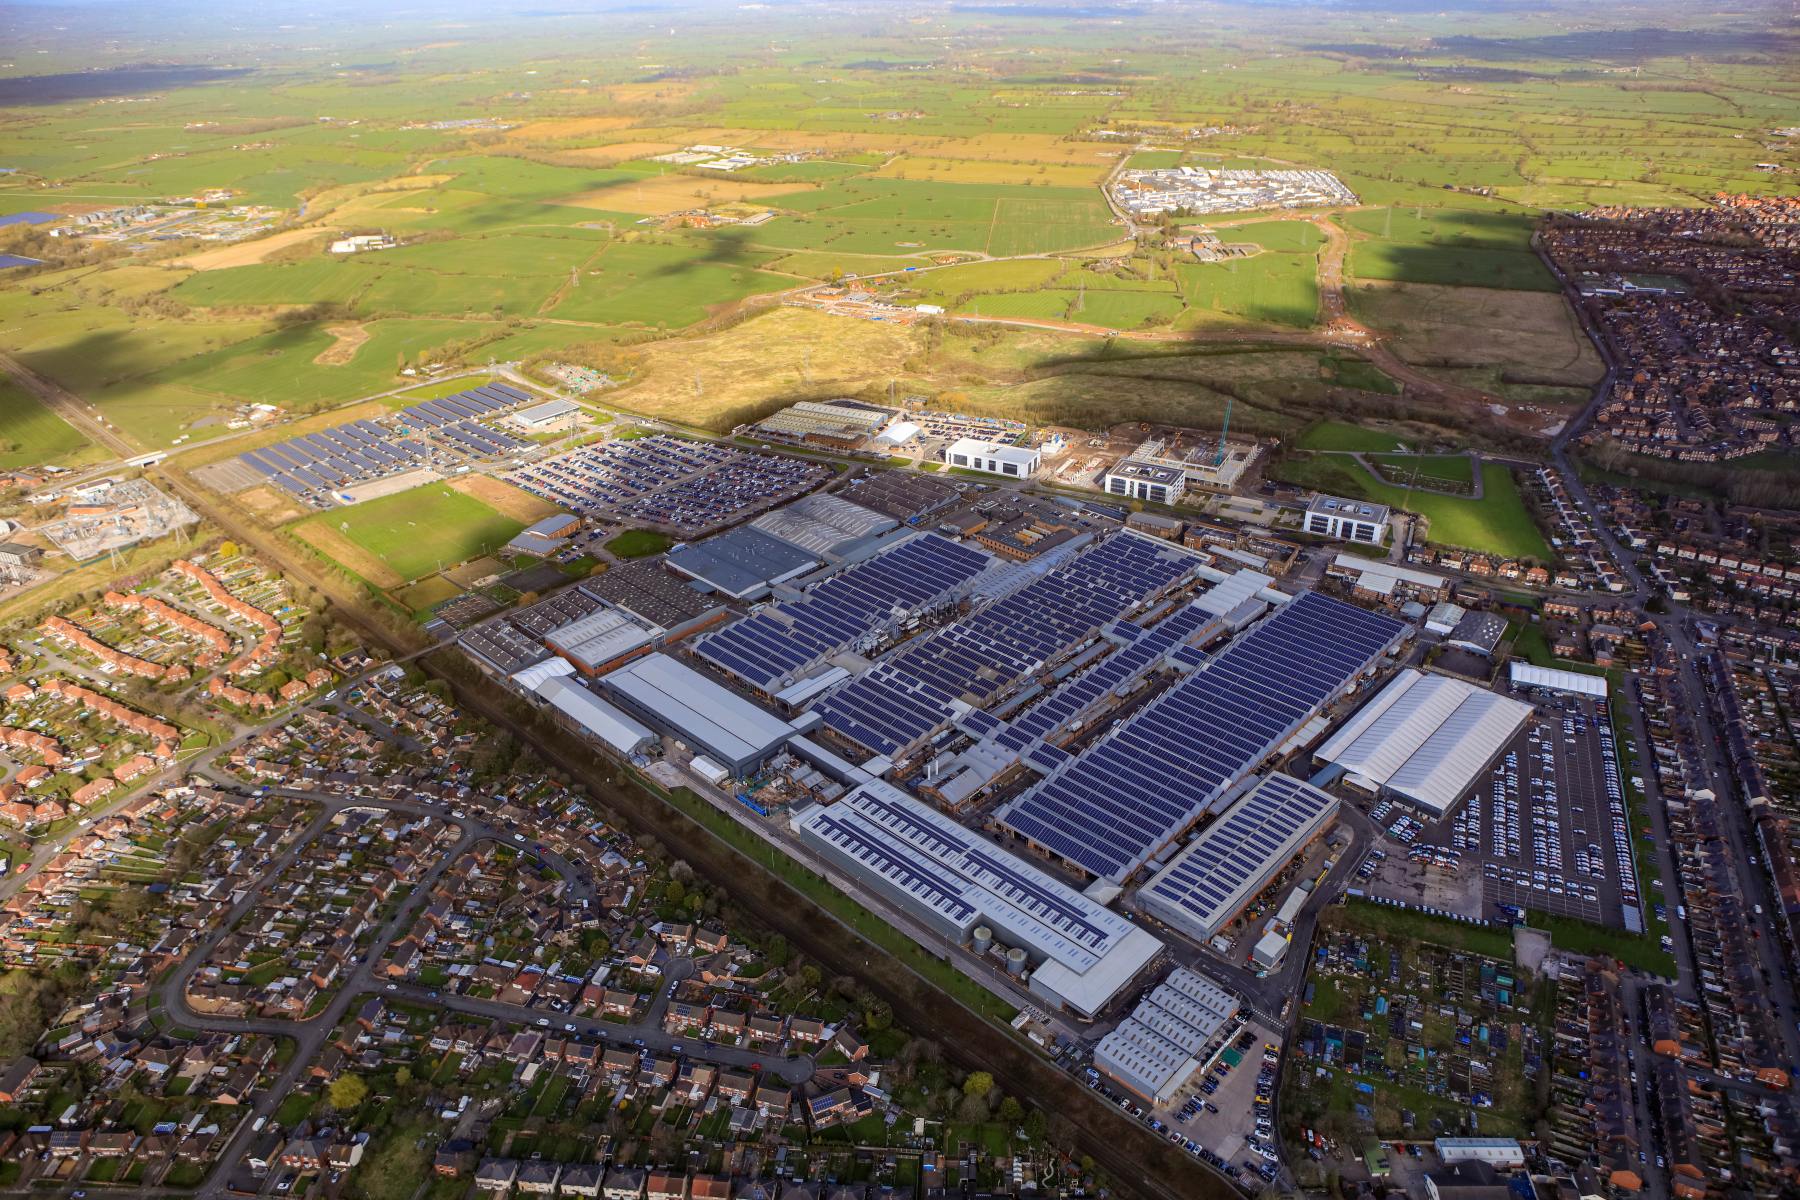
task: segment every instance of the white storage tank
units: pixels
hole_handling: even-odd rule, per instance
[[[984,956],[988,953],[992,943],[992,931],[987,925],[976,925],[971,934],[973,952],[978,956]]]

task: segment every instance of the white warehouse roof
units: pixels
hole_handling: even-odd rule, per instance
[[[1531,704],[1500,696],[1463,680],[1406,668],[1320,747],[1319,758],[1441,815],[1453,805],[1520,730],[1533,712]]]
[[[961,939],[977,924],[989,925],[997,942],[1025,949],[1036,966],[1031,983],[1033,990],[1088,1016],[1102,1008],[1164,948],[1159,939],[1018,856],[977,835],[893,785],[877,779],[862,784],[838,803],[814,806],[793,817],[793,827],[805,842],[828,853],[838,866],[930,917],[930,923]]]
[[[663,653],[652,653],[633,661],[603,677],[604,686],[630,702],[638,712],[656,715],[677,737],[735,766],[764,757],[792,736],[794,729],[786,722]]]
[[[606,606],[576,620],[552,633],[547,640],[551,647],[585,669],[590,670],[649,645],[660,630],[648,628],[623,610]]]
[[[582,685],[565,676],[551,676],[538,683],[534,691],[551,705],[567,715],[588,732],[621,754],[629,755],[656,741],[654,732],[602,700]]]
[[[1530,687],[1585,695],[1604,700],[1608,692],[1608,682],[1605,676],[1537,666],[1515,659],[1510,662],[1510,679],[1514,687]]]
[[[1190,969],[1179,967],[1139,1002],[1133,1013],[1095,1046],[1094,1059],[1097,1068],[1141,1096],[1160,1102],[1177,1092],[1203,1063],[1201,1055],[1240,1006],[1236,998]]]

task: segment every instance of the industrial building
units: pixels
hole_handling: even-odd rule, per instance
[[[1341,540],[1373,545],[1383,545],[1387,536],[1389,510],[1386,506],[1321,494],[1314,496],[1304,516],[1303,527],[1306,532]]]
[[[561,399],[552,399],[519,410],[511,415],[510,420],[526,432],[533,434],[557,431],[573,427],[582,411],[575,403]]]
[[[768,594],[773,586],[807,573],[823,564],[819,558],[790,543],[750,526],[740,526],[697,543],[677,547],[665,557],[669,568],[703,584],[709,591],[741,601],[749,601]]]
[[[1186,472],[1175,466],[1149,462],[1128,457],[1120,460],[1104,474],[1102,482],[1103,490],[1112,495],[1166,505],[1177,504],[1186,492]]]
[[[834,562],[849,557],[898,525],[898,520],[830,494],[814,494],[755,518],[749,525],[807,552]]]
[[[569,538],[580,529],[580,519],[570,514],[557,514],[542,519],[524,529],[505,545],[503,551],[510,554],[526,554],[542,558],[547,557],[566,546]]]
[[[787,407],[756,423],[753,428],[756,433],[763,436],[845,450],[859,449],[865,441],[880,434],[894,416],[890,410],[865,405],[849,398],[822,402],[803,401]]]
[[[1279,751],[1355,681],[1371,670],[1411,632],[1403,622],[1309,591],[1298,596],[1246,630],[1187,676],[1072,758],[1066,754],[1045,779],[995,811],[995,822],[1075,869],[1120,884],[1232,793],[1263,761]]]
[[[1037,473],[1041,464],[1040,453],[1034,449],[964,437],[952,443],[945,452],[945,461],[952,467],[983,472],[1018,479],[1029,479]]]
[[[1484,611],[1466,611],[1446,640],[1447,646],[1485,657],[1491,657],[1506,633],[1508,626],[1507,620],[1498,614]]]
[[[1514,658],[1509,665],[1511,686],[1516,690],[1532,689],[1588,696],[1603,701],[1609,691],[1606,676],[1536,666]]]
[[[546,639],[548,646],[588,676],[603,673],[653,645],[660,630],[647,625],[623,610],[607,605],[553,631]]]
[[[890,784],[875,779],[864,783],[835,804],[811,806],[795,812],[790,821],[797,837],[837,869],[885,898],[908,916],[951,942],[974,943],[979,953],[993,953],[995,945],[1006,947],[1008,966],[1018,974],[1029,968],[1028,990],[1045,1001],[1089,1017],[1107,1006],[1164,948],[1155,936],[1025,861],[995,845]]]
[[[1479,1161],[1498,1168],[1514,1168],[1525,1166],[1525,1156],[1520,1142],[1516,1139],[1493,1137],[1441,1137],[1434,1140],[1434,1147],[1440,1161],[1445,1164],[1467,1161]]]
[[[1440,816],[1448,812],[1514,739],[1533,713],[1532,705],[1501,696],[1463,680],[1409,668],[1400,671],[1379,694],[1339,728],[1317,751],[1318,760],[1344,769],[1348,783],[1367,792],[1395,796]]]
[[[1214,936],[1275,878],[1288,863],[1328,827],[1339,809],[1337,798],[1308,783],[1278,773],[1265,778],[1202,831],[1136,895],[1139,907],[1162,922],[1202,942]]]
[[[815,585],[801,598],[769,605],[698,642],[697,654],[755,688],[772,694],[791,686],[835,654],[852,649],[862,650],[897,631],[917,614],[961,599],[971,582],[993,562],[986,554],[930,532],[895,541],[878,554]]]
[[[1327,569],[1327,576],[1350,581],[1354,595],[1359,598],[1394,604],[1411,596],[1432,602],[1449,593],[1451,581],[1448,577],[1387,561],[1367,559],[1351,553],[1339,553]]]
[[[563,714],[587,735],[597,740],[622,757],[640,754],[655,744],[658,739],[653,731],[601,699],[575,679],[566,675],[549,675],[538,680],[532,691],[534,695]]]
[[[1194,971],[1179,966],[1137,1004],[1135,1011],[1095,1045],[1094,1064],[1100,1073],[1146,1103],[1160,1106],[1175,1097],[1223,1044],[1232,1018],[1240,1008],[1238,999]]]
[[[603,696],[631,716],[719,763],[735,778],[747,778],[797,732],[797,728],[665,654],[653,653],[635,660],[600,679]]]

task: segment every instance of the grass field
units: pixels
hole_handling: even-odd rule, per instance
[[[78,466],[106,456],[77,430],[9,380],[0,380],[0,468],[36,467],[45,465]]]
[[[323,526],[375,558],[408,583],[498,548],[524,528],[522,522],[507,517],[478,500],[439,482],[345,508],[331,510],[300,522],[300,528]]]
[[[671,544],[670,539],[661,534],[646,530],[628,530],[605,542],[605,549],[620,558],[630,559],[654,556],[668,549]]]
[[[1406,489],[1379,481],[1349,458],[1317,454],[1280,463],[1275,472],[1281,478],[1332,493],[1366,499],[1420,515],[1429,522],[1427,539],[1434,543],[1510,557],[1524,557],[1549,562],[1550,549],[1528,511],[1508,468],[1496,463],[1483,464],[1483,499],[1477,500]]]
[[[1416,477],[1421,486],[1433,486],[1440,481],[1455,484],[1470,485],[1473,479],[1473,461],[1468,455],[1420,455],[1376,454],[1370,456],[1370,460],[1381,464],[1405,478]]]
[[[1409,445],[1408,439],[1363,426],[1324,420],[1308,428],[1297,443],[1298,448],[1305,450],[1361,452],[1375,452],[1392,451],[1398,446]]]

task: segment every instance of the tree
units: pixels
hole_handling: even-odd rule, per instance
[[[411,1083],[413,1079],[413,1073],[409,1066],[402,1064],[397,1069],[395,1075],[395,1079],[398,1086],[405,1087]]]
[[[1002,1099],[996,1114],[997,1119],[1009,1128],[1016,1128],[1022,1120],[1025,1114],[1022,1106],[1017,1099],[1007,1096]]]
[[[991,1074],[984,1071],[976,1071],[970,1073],[964,1081],[962,1088],[964,1095],[972,1097],[978,1096],[984,1098],[992,1091],[995,1085]]]
[[[332,1081],[327,1090],[327,1098],[332,1107],[341,1112],[347,1112],[358,1108],[369,1095],[368,1085],[358,1076],[351,1074],[344,1074]]]

